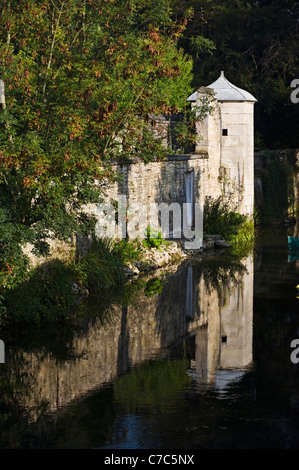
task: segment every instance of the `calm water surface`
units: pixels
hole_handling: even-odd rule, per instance
[[[100,300],[90,299],[89,307],[92,318],[73,331],[62,327],[41,332],[32,328],[1,332],[6,348],[6,364],[0,366],[0,448],[98,448],[121,449],[299,448],[299,366],[290,362],[291,341],[299,336],[299,301],[295,287],[299,282],[299,261],[288,258],[287,234],[297,230],[278,226],[264,230],[259,236],[255,252],[240,262],[222,256],[185,266],[175,273],[130,290],[130,301],[125,306],[117,304],[103,314]]]

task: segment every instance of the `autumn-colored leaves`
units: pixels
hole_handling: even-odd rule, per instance
[[[183,109],[189,92],[192,63],[177,47],[176,41],[185,25],[185,20],[176,21],[170,17],[161,21],[143,22],[142,17],[151,18],[155,3],[141,0],[20,0],[3,1],[0,6],[0,78],[5,82],[7,109],[0,114],[0,218],[3,204],[15,227],[38,225],[38,240],[42,239],[49,230],[60,237],[82,222],[80,214],[82,204],[99,200],[101,185],[114,180],[115,176],[108,162],[117,157],[123,161],[135,155],[147,162],[166,151],[154,137],[147,120],[150,114],[171,113]],[[0,258],[5,258],[2,254],[0,232]],[[11,259],[4,262],[11,264]]]

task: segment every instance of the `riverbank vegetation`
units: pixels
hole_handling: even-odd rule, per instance
[[[90,233],[92,222],[81,209],[85,203],[100,201],[106,185],[114,181],[115,175],[108,163],[113,157],[124,160],[135,155],[146,161],[165,155],[165,149],[149,130],[148,119],[151,114],[186,114],[186,96],[199,86],[206,85],[216,79],[221,68],[243,88],[253,93],[259,101],[256,118],[257,147],[298,147],[298,115],[290,98],[290,84],[298,67],[297,41],[298,35],[298,7],[296,2],[261,2],[242,0],[215,3],[205,0],[113,0],[106,2],[99,0],[41,0],[11,0],[0,3],[0,77],[5,83],[6,108],[0,111],[0,286],[26,276],[26,260],[20,247],[30,241],[36,253],[43,255],[49,251],[48,236],[67,240],[74,231],[80,234]]]
[[[11,0],[0,5],[0,53],[1,79],[5,84],[6,108],[0,111],[0,287],[13,288],[27,277],[28,261],[22,252],[22,246],[30,242],[36,255],[46,255],[49,251],[49,237],[68,241],[74,232],[81,236],[92,233],[94,221],[83,212],[83,205],[101,202],[105,188],[117,179],[108,162],[115,158],[125,160],[129,157],[138,157],[147,162],[154,158],[165,155],[166,150],[150,131],[148,122],[150,114],[170,114],[185,110],[185,96],[191,92],[192,61],[177,44],[186,26],[190,12],[175,19],[167,8],[158,9],[156,4],[145,5],[141,0],[90,0],[86,1],[70,0],[57,1]]]
[[[162,292],[164,283],[163,276],[154,272],[160,265],[154,266],[149,260],[153,261],[152,256],[148,258],[149,252],[154,251],[153,257],[167,256],[161,260],[164,271],[169,269],[169,264],[173,262],[182,263],[185,258],[180,256],[180,251],[176,243],[174,248],[160,236],[157,240],[159,246],[143,244],[141,240],[125,240],[117,241],[109,239],[94,240],[85,255],[68,262],[54,259],[28,271],[26,279],[21,278],[8,288],[1,291],[0,304],[0,325],[25,324],[34,324],[41,325],[71,321],[84,313],[87,298],[91,295],[101,296],[102,307],[106,304],[109,311],[111,301],[123,304],[130,303],[138,291],[143,290],[145,295],[149,297]],[[212,214],[217,213],[217,221],[213,220],[210,213],[207,226],[210,230],[215,229],[217,233],[224,234],[233,245],[229,258],[232,265],[247,254],[253,247],[253,235],[251,222],[235,213],[226,212],[217,201],[212,204],[210,200],[209,204]],[[148,266],[151,276],[146,281],[138,276],[143,272],[138,270],[138,275],[127,266],[133,267],[137,265],[145,270],[143,274],[148,273]],[[126,276],[129,269],[130,277]],[[148,242],[148,236],[143,240]]]
[[[204,208],[204,231],[208,234],[219,234],[223,236],[226,241],[232,245],[235,253],[241,255],[253,248],[256,232],[254,217],[248,217],[239,213],[231,208],[229,201],[225,200],[221,197],[214,199],[209,196],[206,200]]]
[[[155,271],[160,265],[153,266],[148,260],[153,260],[150,252],[154,250],[153,257],[163,257],[162,264],[167,272],[170,262],[183,262],[185,258],[180,256],[180,252],[176,243],[174,248],[171,243],[167,242],[160,236],[157,240],[159,246],[143,244],[141,240],[123,240],[117,241],[109,239],[94,240],[91,244],[85,255],[67,262],[56,259],[51,260],[35,268],[28,270],[26,280],[21,276],[19,280],[15,279],[14,284],[3,290],[0,299],[0,325],[25,324],[34,324],[41,325],[71,321],[84,314],[87,297],[96,295],[101,297],[101,304],[107,304],[109,311],[111,300],[123,304],[129,304],[138,291],[143,290],[146,296],[151,296],[162,292],[164,281],[161,273],[157,275]],[[210,202],[210,206],[217,214],[221,211],[223,221],[220,216],[217,223],[210,218],[208,228],[214,228],[219,233],[225,233],[228,240],[232,241],[233,248],[230,252],[232,265],[252,248],[252,236],[250,224],[237,214],[226,214],[224,208]],[[145,269],[145,273],[152,272],[150,278],[145,280],[135,274],[129,266],[134,268],[137,264]],[[244,237],[245,227],[247,225],[248,235]],[[127,278],[127,269],[131,275]],[[143,240],[148,242],[148,236]],[[234,229],[232,233],[232,220]],[[128,283],[131,278],[133,282]],[[221,232],[224,227],[225,231]]]
[[[257,111],[257,142],[259,146],[279,147],[287,141],[287,146],[299,145],[294,107],[289,98],[291,81],[299,56],[295,54],[298,31],[298,8],[296,2],[288,1],[286,7],[280,2],[261,2],[237,0],[214,3],[207,0],[109,0],[50,0],[8,0],[0,4],[0,78],[5,84],[6,107],[0,111],[0,309],[14,311],[19,319],[23,307],[27,319],[61,318],[73,303],[73,286],[90,290],[102,286],[108,289],[123,284],[123,266],[137,259],[142,248],[123,241],[119,245],[95,241],[87,255],[74,263],[51,262],[32,270],[22,247],[31,244],[34,256],[49,255],[49,238],[68,241],[74,233],[82,237],[93,233],[95,221],[83,211],[84,204],[102,202],[105,188],[117,179],[109,164],[113,158],[123,161],[135,156],[147,162],[154,158],[162,158],[167,151],[149,130],[149,118],[152,114],[187,115],[186,98],[196,87],[212,82],[223,68],[228,78],[233,75],[238,84],[263,100]],[[244,246],[252,246],[254,235],[254,222],[231,210],[219,201],[206,203],[205,232],[220,234],[242,252]],[[183,147],[188,145],[184,137],[191,131],[185,122],[175,137]],[[162,250],[161,240],[146,237],[145,246],[158,245]],[[49,308],[51,297],[54,301],[52,314]],[[30,293],[37,298],[27,302]],[[275,187],[269,179],[269,188]]]
[[[2,290],[2,295],[0,299],[0,322],[9,323],[13,322],[38,323],[58,322],[69,319],[72,312],[81,300],[85,298],[91,293],[100,293],[104,295],[111,290],[123,287],[125,281],[124,266],[129,263],[140,259],[142,251],[141,244],[136,240],[124,240],[117,242],[110,240],[98,240],[93,242],[85,255],[71,262],[65,262],[55,259],[28,271],[26,279],[18,282],[10,289]]]

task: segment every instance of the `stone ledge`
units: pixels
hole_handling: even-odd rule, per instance
[[[186,250],[184,247],[184,241],[167,241],[166,244],[162,245],[160,250],[156,248],[145,250],[141,261],[136,261],[124,267],[125,279],[137,279],[140,275],[151,274],[162,268],[168,270],[171,265],[181,265],[184,261],[199,259],[206,256],[218,255],[226,251],[227,249],[232,247],[232,245],[227,243],[221,235],[205,235],[202,247],[200,248]]]
[[[180,161],[199,160],[208,159],[209,157],[208,152],[201,151],[203,152],[188,154],[172,154],[168,155],[163,159],[159,159],[155,157],[153,160],[145,164],[140,158],[135,157],[129,159],[125,161],[121,161],[116,159],[110,160],[112,161],[103,162],[103,164],[108,163],[106,164],[112,165],[110,164],[121,166],[127,166],[133,164],[139,164],[144,163],[145,166],[151,163],[166,163],[170,161]]]
[[[167,160],[165,161],[183,161],[190,160],[207,159],[209,158],[207,152],[198,152],[200,153],[189,154],[171,155],[167,156]]]

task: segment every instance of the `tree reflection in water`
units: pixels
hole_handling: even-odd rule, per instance
[[[31,422],[33,434],[36,424],[41,420],[52,429],[52,416],[63,416],[72,404],[84,402],[90,394],[94,394],[114,383],[114,391],[118,400],[128,400],[127,404],[130,408],[133,390],[140,396],[140,382],[132,380],[142,365],[151,364],[150,368],[145,370],[142,383],[153,387],[150,402],[142,402],[148,408],[155,407],[154,402],[163,398],[165,406],[178,406],[182,388],[193,389],[201,393],[212,387],[222,394],[232,382],[240,379],[240,373],[252,363],[253,260],[251,256],[241,262],[225,257],[204,259],[191,265],[186,265],[171,274],[163,273],[157,277],[159,283],[145,280],[130,284],[124,292],[118,292],[113,299],[94,298],[89,300],[88,309],[89,316],[80,314],[77,323],[67,335],[61,327],[52,332],[48,329],[47,334],[49,339],[45,342],[41,339],[34,341],[30,334],[26,344],[26,331],[7,333],[8,360],[5,369],[1,369],[1,409],[8,418],[0,423],[3,447],[9,446],[9,440],[22,447],[27,440],[28,426]],[[156,366],[164,373],[153,378]],[[234,376],[233,369],[238,371]],[[16,425],[19,431],[15,434]]]

